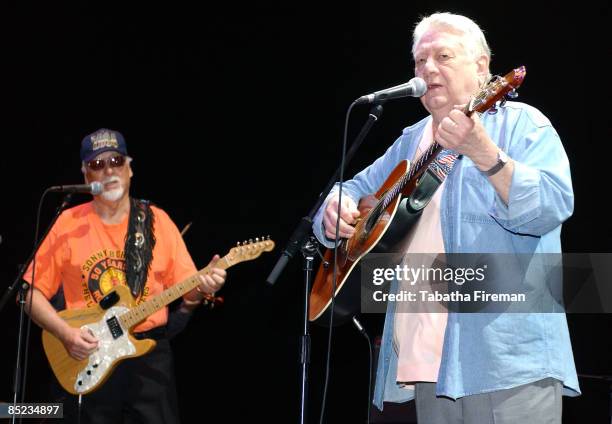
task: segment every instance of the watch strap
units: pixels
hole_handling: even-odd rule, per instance
[[[501,152],[502,151],[498,152],[498,160],[496,164],[491,168],[489,170],[483,171],[484,174],[489,177],[494,175],[498,172],[505,166],[508,161],[507,157],[504,161],[501,155]]]

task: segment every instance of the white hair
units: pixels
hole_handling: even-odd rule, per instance
[[[467,53],[476,60],[482,55],[486,55],[490,60],[491,56],[491,51],[486,40],[483,32],[477,24],[472,20],[464,16],[445,12],[443,13],[435,13],[422,19],[415,27],[413,34],[413,39],[412,52],[414,57],[415,49],[423,35],[431,28],[445,29],[462,34],[466,42],[464,46]]]

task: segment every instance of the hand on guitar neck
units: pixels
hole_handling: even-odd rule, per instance
[[[480,171],[485,172],[492,169],[496,166],[500,149],[492,140],[487,133],[477,113],[466,116],[466,105],[458,105],[441,121],[434,133],[436,141],[445,148],[466,156],[473,162]],[[508,204],[509,194],[514,168],[514,164],[510,159],[506,165],[494,174],[489,175],[489,180],[506,205]]]
[[[465,113],[466,105],[457,105],[447,116],[442,119],[437,127],[434,127],[434,136],[436,141],[443,147],[454,151],[468,157],[482,170],[488,169],[495,165],[497,158],[496,154],[498,149],[487,133],[477,113],[469,116]]]
[[[210,270],[212,272],[198,276],[201,282],[201,284],[195,289],[184,297],[192,301],[196,300],[200,302],[209,295],[213,295],[222,288],[226,278],[226,272],[224,269],[214,266],[219,261],[220,257],[217,253],[211,260],[207,267],[211,267]]]

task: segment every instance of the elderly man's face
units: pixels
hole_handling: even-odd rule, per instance
[[[467,103],[472,95],[478,91],[480,83],[488,73],[488,58],[484,55],[477,59],[470,55],[462,43],[464,39],[461,35],[438,29],[432,28],[423,35],[415,49],[415,75],[424,79],[428,86],[428,91],[421,99],[424,106],[433,116],[435,120],[439,121],[449,113],[455,105]]]
[[[103,184],[104,190],[100,196],[108,201],[118,201],[125,195],[129,194],[130,180],[133,174],[127,157],[123,156],[116,152],[109,151],[99,154],[91,161],[85,164],[85,179],[87,183],[97,181]]]

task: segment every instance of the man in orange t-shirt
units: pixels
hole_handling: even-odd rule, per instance
[[[93,201],[67,210],[61,214],[37,253],[33,289],[29,292],[27,302],[32,297],[31,315],[34,321],[61,341],[70,355],[78,360],[85,359],[98,348],[98,340],[89,331],[69,326],[57,313],[49,301],[62,285],[67,310],[94,307],[117,285],[128,285],[138,304],[152,298],[174,284],[194,275],[197,269],[176,226],[164,211],[145,202],[129,198],[130,179],[133,175],[124,137],[117,131],[101,129],[84,138],[81,145],[82,170],[87,183],[98,182],[104,187],[102,193],[94,196]],[[133,328],[135,338],[156,338],[157,347],[146,355],[122,362],[99,389],[86,396],[81,408],[82,422],[120,422],[126,415],[148,423],[179,422],[171,352],[164,330],[168,319],[168,308],[164,307],[151,315]],[[183,296],[183,303],[189,307],[199,304],[206,294],[214,294],[225,282],[226,272],[213,266],[211,274],[200,276],[201,284]],[[68,393],[64,393],[65,415],[69,418],[71,402]],[[23,279],[32,282],[32,264]],[[216,254],[211,261],[212,266],[220,258]]]

